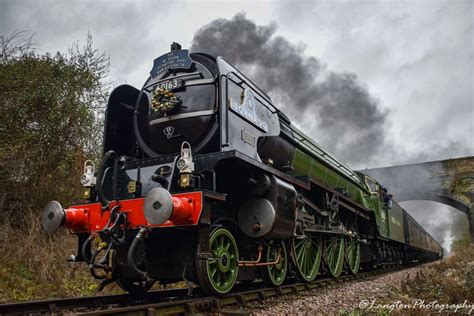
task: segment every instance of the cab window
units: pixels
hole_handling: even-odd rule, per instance
[[[369,189],[372,194],[377,194],[378,192],[378,184],[371,178],[366,176],[365,179],[367,185]]]

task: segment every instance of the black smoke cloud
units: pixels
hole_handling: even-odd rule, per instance
[[[217,19],[199,29],[194,35],[191,50],[197,52],[205,52],[217,56],[222,56],[242,71],[271,96],[276,106],[286,114],[307,133],[342,160],[361,167],[369,165],[383,151],[386,142],[387,112],[381,109],[378,102],[358,80],[355,74],[329,71],[324,63],[318,59],[304,54],[304,45],[293,44],[284,37],[275,35],[277,25],[274,23],[261,26],[257,25],[243,14],[237,14],[231,19]]]

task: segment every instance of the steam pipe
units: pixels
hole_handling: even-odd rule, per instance
[[[248,261],[237,261],[239,266],[252,266],[260,262],[261,260],[263,247],[261,246],[259,246],[258,249],[258,255],[256,260]]]
[[[117,188],[118,170],[118,156],[114,151],[115,155],[115,159],[113,161],[113,176],[112,191],[112,195],[114,200],[118,199],[117,198]]]
[[[104,248],[103,248],[99,246],[94,252],[94,253],[91,259],[91,263],[89,265],[89,269],[92,276],[97,279],[103,279],[107,278],[107,274],[103,275],[99,275],[95,272],[95,268],[103,268],[105,267],[96,266],[94,262],[97,256]]]
[[[129,266],[135,272],[144,280],[148,283],[153,281],[148,275],[145,271],[140,270],[136,265],[134,258],[134,256],[135,250],[139,242],[142,242],[147,231],[147,228],[141,228],[137,234],[132,242],[128,251],[127,258],[127,262]]]
[[[94,239],[94,235],[92,233],[83,244],[82,246],[81,253],[82,251],[82,256],[86,262],[86,263],[90,264],[91,262],[91,260],[87,254],[87,250],[88,246],[90,246],[91,241]],[[90,250],[89,253],[90,255]]]
[[[258,248],[258,255],[256,260],[254,261],[237,261],[239,267],[240,266],[263,266],[267,266],[274,265],[278,264],[281,258],[280,253],[278,253],[277,258],[276,257],[275,261],[269,262],[260,262],[261,260],[263,248],[264,247],[260,246]]]
[[[120,215],[124,213],[117,213],[117,211],[119,207],[119,205],[116,205],[111,209],[109,218],[107,223],[102,230],[102,232],[108,233],[113,230],[116,226],[121,217]],[[108,226],[111,224],[112,222],[112,226]]]
[[[105,170],[108,162],[111,158],[114,158],[114,169],[117,169],[118,164],[117,161],[118,156],[116,152],[112,150],[110,150],[104,154],[101,165],[100,166],[98,172],[96,184],[96,188],[99,199],[100,202],[103,207],[103,208],[107,208],[109,206],[110,202],[105,197],[103,193],[102,183],[104,175]],[[116,170],[114,170],[114,174],[113,185],[114,192],[113,193],[115,198],[116,190]]]
[[[266,262],[252,263],[250,264],[246,263],[242,265],[244,266],[266,266],[275,265],[279,263],[281,258],[281,256],[279,252],[277,256],[277,257],[274,261],[270,262]]]

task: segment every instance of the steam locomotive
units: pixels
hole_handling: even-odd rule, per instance
[[[144,294],[156,281],[166,284],[184,280],[198,285],[209,294],[220,295],[231,291],[236,282],[247,283],[260,279],[270,286],[277,286],[295,279],[311,282],[320,274],[339,275],[388,265],[437,260],[443,256],[443,249],[411,216],[394,201],[387,201],[381,186],[376,180],[348,168],[293,125],[287,116],[276,108],[267,94],[223,58],[181,49],[179,44],[173,42],[170,52],[155,59],[150,75],[140,90],[128,85],[121,85],[111,93],[106,110],[103,159],[96,171],[93,161],[86,162],[82,179],[86,202],[65,209],[56,201],[49,202],[43,212],[41,221],[45,231],[52,233],[62,226],[78,236],[78,251],[72,260],[87,263],[93,277],[101,280],[100,288],[116,281],[126,292]]]

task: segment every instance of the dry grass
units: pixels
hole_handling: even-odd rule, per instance
[[[452,314],[459,313],[463,314],[474,313],[474,245],[470,244],[468,237],[456,242],[454,255],[440,261],[421,266],[415,274],[406,273],[400,283],[386,284],[379,294],[370,293],[371,289],[362,295],[369,295],[365,299],[369,301],[374,300],[374,307],[361,309],[360,307],[341,312],[345,315],[351,316],[368,315],[417,315]]]
[[[99,282],[90,275],[87,264],[83,262],[78,263],[68,262],[68,257],[77,251],[77,237],[63,229],[52,235],[46,234],[41,227],[39,217],[32,213],[24,213],[24,222],[29,223],[28,227],[22,228],[6,223],[0,223],[0,303],[37,300],[64,297],[76,297],[92,295],[105,295],[117,293],[125,293],[115,283],[106,286],[102,292],[98,292]],[[180,288],[186,286],[183,281],[167,285],[168,288]],[[163,288],[157,281],[152,289],[157,290]]]
[[[458,244],[455,254],[438,262],[423,267],[413,278],[409,278],[403,281],[400,288],[392,287],[392,292],[389,298],[385,301],[380,303],[395,305],[395,310],[383,310],[383,313],[397,315],[421,315],[467,313],[474,311],[474,245],[470,245],[468,242]],[[456,305],[466,307],[458,307],[459,311],[455,311]],[[404,304],[411,307],[396,307],[401,306]]]
[[[461,303],[466,300],[474,303],[474,245],[465,245],[462,247],[458,247],[454,255],[449,257],[418,272],[415,278],[407,280],[402,284],[401,293],[406,296],[413,298],[422,299],[429,301],[439,300],[441,302],[448,304],[452,304]]]
[[[0,302],[7,302],[46,299],[56,297],[72,297],[97,294],[98,283],[90,275],[86,264],[69,262],[65,261],[77,248],[76,237],[63,230],[52,236],[45,234],[41,229],[38,217],[28,215],[29,227],[19,228],[6,224],[0,226]],[[116,285],[105,288],[104,293],[121,292]]]

